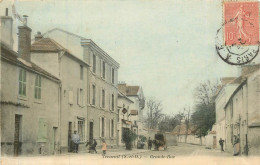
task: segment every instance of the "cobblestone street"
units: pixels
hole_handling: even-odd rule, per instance
[[[156,164],[160,163],[169,164],[214,164],[218,165],[219,164],[223,165],[227,164],[227,165],[231,164],[238,165],[248,164],[259,165],[259,158],[253,157],[233,157],[231,153],[221,152],[217,150],[206,149],[205,146],[194,145],[181,143],[177,146],[173,146],[169,147],[166,151],[150,151],[146,149],[134,149],[130,151],[126,150],[122,148],[118,149],[108,149],[107,153],[105,157],[102,156],[100,149],[96,150],[99,152],[96,154],[85,153],[73,154],[68,154],[52,156],[36,157],[2,157],[2,165],[33,165],[37,164],[52,165],[52,164],[59,165],[78,165],[93,164],[93,165],[98,163],[103,164],[132,164]]]

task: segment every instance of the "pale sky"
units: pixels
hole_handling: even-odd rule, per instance
[[[123,0],[119,1],[87,0],[81,1],[77,0],[71,1],[60,0],[52,1],[27,1],[15,2],[17,10],[20,15],[28,15],[28,25],[32,30],[33,36],[38,31],[44,32],[57,27],[79,35],[91,39],[120,64],[119,75],[119,81],[124,81],[130,85],[138,85],[142,86],[145,97],[155,97],[163,103],[164,113],[176,113],[184,107],[193,104],[193,90],[199,82],[209,79],[217,79],[224,76],[238,76],[238,67],[227,64],[218,57],[215,48],[215,38],[217,29],[221,27],[222,19],[222,4],[220,0],[173,0],[169,1],[165,0]],[[4,6],[8,2],[2,2],[1,6],[0,15],[4,14]],[[259,57],[253,61],[259,63]],[[11,13],[10,5],[9,9]]]

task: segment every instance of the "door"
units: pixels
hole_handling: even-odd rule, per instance
[[[55,154],[56,154],[57,148],[56,138],[57,134],[57,127],[53,127],[53,133],[52,146],[52,153]]]
[[[90,122],[89,135],[89,141],[91,145],[93,142],[93,122]]]
[[[17,156],[21,154],[21,134],[22,136],[21,127],[21,117],[23,116],[19,115],[15,115],[15,123],[14,138],[14,156]]]
[[[217,146],[215,145],[217,145],[217,141],[216,136],[213,136],[213,149],[216,149]]]
[[[68,152],[72,152],[73,150],[73,146],[71,138],[73,137],[71,137],[72,133],[72,122],[69,122],[68,127]]]

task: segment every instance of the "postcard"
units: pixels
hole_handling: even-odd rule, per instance
[[[259,1],[253,0],[106,0],[0,0],[1,51],[0,66],[1,147],[0,165],[33,165],[37,164],[52,165],[121,164],[218,164],[225,165],[260,164],[260,75],[259,34]]]

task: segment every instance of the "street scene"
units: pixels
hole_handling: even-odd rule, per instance
[[[110,164],[160,164],[162,160],[167,164],[260,164],[260,72],[259,39],[259,1],[188,1],[168,0],[164,2],[154,1],[94,1],[20,0],[1,0],[0,4],[1,32],[0,90],[1,124],[1,151],[0,164],[17,165],[28,164],[66,164],[70,165],[91,163]]]

